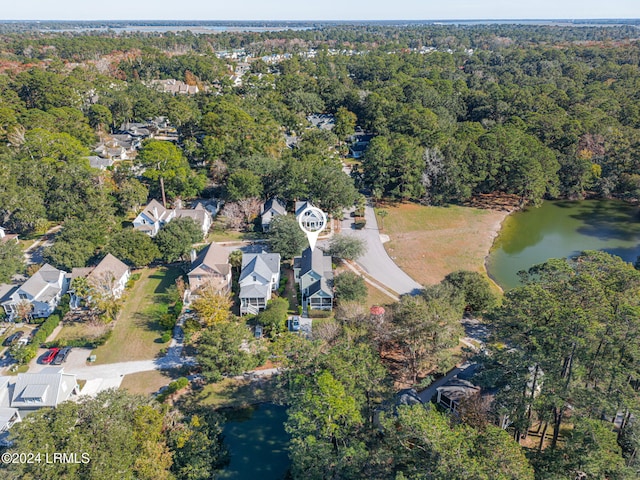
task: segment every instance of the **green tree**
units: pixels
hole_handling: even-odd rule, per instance
[[[163,227],[154,238],[156,244],[164,261],[170,263],[186,258],[192,249],[193,244],[202,240],[202,230],[196,221],[188,217],[181,217],[173,220]]]
[[[346,136],[353,135],[357,120],[357,116],[352,112],[343,107],[339,107],[335,115],[335,125],[332,131],[337,135],[340,140],[344,140]]]
[[[141,166],[145,168],[144,177],[150,180],[159,182],[162,195],[163,204],[166,208],[165,180],[186,180],[190,172],[188,164],[179,148],[172,143],[167,141],[147,140],[144,144],[138,155],[136,160]]]
[[[21,272],[24,268],[24,256],[22,250],[17,242],[10,240],[4,242],[0,240],[0,282],[8,283],[13,275]]]
[[[330,241],[328,253],[333,257],[345,260],[355,260],[366,253],[366,245],[365,241],[359,238],[346,235],[334,235]]]
[[[208,380],[213,382],[220,381],[223,375],[239,375],[257,366],[256,357],[243,348],[244,344],[250,341],[251,337],[249,329],[243,324],[234,320],[214,323],[208,328],[204,330],[197,344],[197,360],[202,369],[203,376]]]
[[[270,224],[269,237],[272,252],[280,253],[283,259],[291,259],[295,256],[300,254],[307,243],[307,239],[304,233],[300,228],[298,223],[295,217],[291,215],[281,215],[274,218]]]
[[[264,332],[273,338],[278,334],[286,330],[286,323],[289,306],[289,302],[283,298],[274,298],[269,301],[265,310],[256,317],[256,322],[264,327]]]
[[[134,267],[141,267],[149,264],[155,259],[160,257],[160,252],[157,246],[149,236],[138,230],[130,228],[126,228],[114,234],[109,240],[105,247],[105,251]]]
[[[354,301],[363,302],[367,296],[367,285],[362,277],[352,272],[343,272],[335,277],[334,280],[335,291],[337,299],[341,302],[346,301]]]
[[[492,291],[488,280],[477,272],[469,271],[456,271],[446,276],[444,281],[452,285],[461,292],[464,297],[467,308],[475,312],[483,312],[492,308],[496,302],[496,298]]]
[[[263,189],[260,177],[251,171],[242,169],[234,172],[228,177],[226,186],[228,199],[233,202],[252,197],[261,197]]]

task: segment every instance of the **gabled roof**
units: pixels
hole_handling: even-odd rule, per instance
[[[61,289],[62,287],[61,283],[59,283],[60,279],[66,272],[57,269],[49,264],[45,264],[31,277],[20,287],[20,290],[30,295],[36,300],[43,301],[47,301],[54,297]]]
[[[463,399],[467,398],[480,392],[481,388],[466,380],[453,376],[447,383],[435,389],[452,401],[458,402]]]
[[[308,291],[308,295],[311,296],[321,292],[325,293],[327,296],[333,298],[333,292],[327,281],[326,277],[321,277],[319,281],[314,282],[313,284],[309,286]]]
[[[213,242],[203,249],[192,263],[192,269],[189,273],[189,275],[195,274],[206,275],[211,273],[210,270],[212,270],[216,273],[226,276],[230,271],[230,265],[228,262],[228,253],[227,249]]]
[[[317,248],[313,250],[309,247],[303,251],[300,260],[300,276],[302,276],[313,270],[313,271],[329,280],[333,278],[331,259],[331,256],[325,255],[321,249]]]
[[[184,218],[186,217],[194,219],[197,223],[201,225],[205,225],[206,217],[211,217],[210,213],[201,206],[199,205],[200,208],[196,207],[195,209],[176,209],[175,214],[176,218]]]
[[[265,281],[270,282],[272,275],[278,273],[280,268],[280,254],[270,254],[263,253],[259,254],[244,254],[242,258],[242,268],[239,280],[239,282],[252,275],[257,275],[264,279]]]
[[[273,210],[272,214],[286,215],[286,205],[280,200],[276,196],[266,201],[263,206],[262,215],[272,210]]]
[[[164,207],[161,203],[154,199],[149,202],[149,203],[141,213],[143,214],[153,221],[156,222],[163,220],[167,216],[170,211]]]
[[[62,368],[49,367],[44,369],[39,373],[23,373],[18,375],[13,392],[11,403],[11,408],[30,408],[53,407],[68,399],[77,385],[75,374],[65,374]]]
[[[309,207],[313,207],[313,206],[310,202],[306,201],[296,201],[295,204],[295,217],[299,216],[302,211]]]
[[[123,275],[129,271],[129,267],[124,263],[109,253],[106,255],[87,276],[88,279],[97,279],[112,274],[114,279],[119,280],[121,279]]]

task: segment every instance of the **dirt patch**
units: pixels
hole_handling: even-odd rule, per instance
[[[486,274],[484,263],[504,219],[512,210],[505,205],[498,210],[463,206],[430,207],[413,204],[403,204],[386,208],[388,215],[384,220],[385,232],[392,240],[384,245],[390,256],[404,271],[421,284],[437,284],[448,274],[458,270],[470,270]]]

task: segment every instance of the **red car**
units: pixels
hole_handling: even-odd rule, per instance
[[[43,358],[42,363],[47,364],[51,363],[59,351],[61,349],[55,347],[50,349],[46,356]]]

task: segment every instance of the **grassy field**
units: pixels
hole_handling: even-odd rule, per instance
[[[462,269],[476,271],[486,274],[484,263],[494,239],[507,212],[459,206],[437,207],[430,207],[411,204],[402,204],[397,206],[387,207],[388,215],[384,220],[383,233],[389,235],[391,240],[385,244],[385,248],[394,261],[415,280],[422,284],[437,284],[449,273]],[[379,217],[377,223],[382,224]]]
[[[133,287],[127,294],[126,300],[113,331],[111,338],[103,345],[92,351],[96,356],[96,364],[103,364],[137,360],[154,359],[166,344],[159,343],[159,339],[164,330],[157,324],[157,316],[158,306],[166,302],[163,295],[168,287],[174,284],[175,280],[181,273],[177,268],[169,268],[161,267],[152,269],[144,269]]]
[[[156,370],[141,372],[133,374],[125,375],[119,388],[129,391],[131,393],[148,395],[157,391],[162,387],[169,384],[174,378],[167,373]]]
[[[69,341],[81,339],[90,339],[97,338],[104,334],[110,327],[108,325],[87,323],[88,322],[65,322],[62,329],[55,339],[58,341]]]
[[[216,409],[224,407],[241,407],[273,400],[276,389],[275,381],[272,379],[264,379],[254,380],[226,378],[219,382],[207,385],[200,391],[196,392],[190,397],[189,401],[202,406],[210,406]]]
[[[369,307],[376,305],[384,306],[395,302],[395,300],[371,285],[367,284],[367,296],[366,305]]]

